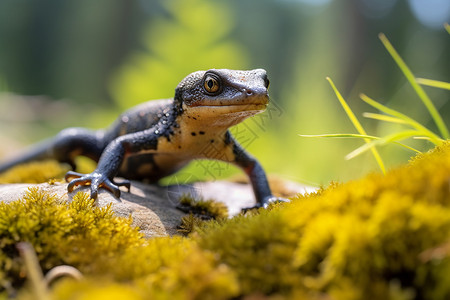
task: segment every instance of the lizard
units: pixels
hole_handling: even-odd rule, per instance
[[[83,128],[66,128],[53,138],[40,143],[24,154],[13,160],[0,164],[0,173],[16,165],[36,160],[55,159],[63,163],[67,163],[75,170],[74,158],[81,154],[97,162],[97,168],[90,174],[83,174],[72,171],[67,172],[65,178],[68,183],[68,192],[72,192],[78,185],[90,185],[90,198],[97,199],[99,188],[104,188],[119,198],[121,193],[118,186],[126,186],[130,192],[130,180],[157,182],[162,178],[175,173],[194,159],[208,159],[224,161],[240,167],[249,177],[257,202],[255,207],[267,207],[270,203],[288,200],[273,196],[264,170],[258,160],[246,151],[232,135],[229,128],[248,118],[264,111],[269,103],[268,89],[269,82],[265,69],[247,70],[212,69],[190,73],[178,84],[173,99],[153,100],[140,104],[122,113],[112,125],[106,129],[94,130]],[[115,182],[115,176],[126,178],[121,182]]]

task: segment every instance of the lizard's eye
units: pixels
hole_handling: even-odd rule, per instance
[[[220,89],[220,84],[219,80],[216,76],[208,75],[205,78],[204,82],[204,86],[205,90],[209,93],[217,93]]]

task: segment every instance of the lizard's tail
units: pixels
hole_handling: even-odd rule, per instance
[[[84,155],[96,161],[99,159],[106,145],[106,141],[104,131],[92,131],[82,128],[67,128],[62,131],[55,137],[32,146],[28,151],[14,159],[6,162],[0,163],[0,173],[5,171],[19,164],[27,163],[33,161],[40,161],[48,159],[54,159],[60,162],[69,164],[75,170],[75,164],[73,160],[77,155]]]
[[[54,158],[53,148],[52,141],[45,141],[31,147],[32,148],[17,157],[10,160],[6,161],[0,163],[0,173],[2,173],[17,165],[34,161],[42,161],[42,160]]]

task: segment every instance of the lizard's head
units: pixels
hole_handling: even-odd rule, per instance
[[[176,89],[175,100],[181,102],[185,114],[189,116],[204,120],[210,122],[214,122],[210,125],[223,123],[229,126],[237,123],[248,117],[261,112],[265,110],[269,102],[268,91],[267,91],[269,83],[265,70],[261,69],[257,69],[248,71],[243,71],[223,69],[212,69],[207,71],[200,71],[192,73],[182,80]]]

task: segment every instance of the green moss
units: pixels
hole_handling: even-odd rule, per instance
[[[3,173],[0,173],[0,183],[42,183],[51,180],[59,179],[62,180],[66,172],[69,171],[69,165],[61,164],[56,161],[52,160],[43,161],[33,162],[18,165]]]
[[[50,290],[55,299],[80,299],[106,295],[113,299],[121,296],[136,299],[144,298],[169,299],[229,299],[235,297],[315,299],[450,299],[450,141],[429,153],[421,155],[405,166],[390,171],[385,175],[373,174],[361,179],[343,184],[335,184],[318,192],[292,199],[292,203],[283,203],[230,219],[204,222],[187,238],[181,237],[145,239],[131,225],[131,220],[114,217],[109,207],[99,209],[83,194],[79,194],[70,205],[38,190],[31,190],[21,201],[0,205],[0,279],[3,287],[12,283],[15,288],[22,286],[25,274],[14,246],[18,241],[29,241],[35,248],[44,272],[59,264],[70,264],[82,271],[87,278],[79,282],[66,280],[57,284]]]

